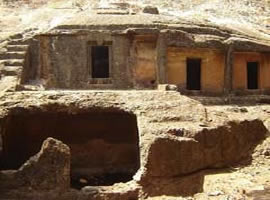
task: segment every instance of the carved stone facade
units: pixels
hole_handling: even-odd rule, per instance
[[[208,30],[186,30],[182,27],[168,27],[158,28],[135,27],[129,28],[120,25],[116,27],[106,26],[101,28],[97,26],[74,28],[70,26],[44,34],[36,36],[29,41],[30,46],[26,64],[23,69],[22,89],[32,83],[39,83],[45,89],[157,89],[159,84],[175,84],[180,92],[188,94],[212,95],[245,94],[270,94],[270,81],[267,77],[270,72],[270,47],[266,44],[262,44],[255,41],[243,41],[231,37],[229,33],[225,33],[218,29],[210,35],[206,35]],[[96,77],[93,72],[96,64],[100,70],[107,71],[106,76]],[[248,74],[248,65],[251,61],[257,65],[254,69]],[[91,53],[95,47],[99,49],[105,49],[95,55]],[[256,87],[250,88],[247,84],[251,78]],[[192,65],[194,59],[198,61],[197,68]],[[192,87],[192,82],[197,82],[197,87]]]

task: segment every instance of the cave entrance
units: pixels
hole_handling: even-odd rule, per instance
[[[3,136],[3,150],[0,162],[0,169],[4,170],[9,169],[17,169],[31,156],[39,152],[42,142],[48,137],[53,137],[62,141],[70,146],[71,150],[71,185],[76,188],[80,188],[86,185],[111,185],[118,182],[126,182],[132,179],[132,177],[140,167],[139,148],[139,141],[136,116],[132,114],[123,112],[95,112],[79,114],[41,112],[33,114],[19,112],[21,114],[11,115],[2,121],[1,126],[1,133]]]
[[[188,58],[186,62],[187,66],[187,89],[190,90],[200,90],[201,88],[201,59],[192,59]]]
[[[109,78],[109,46],[92,46],[91,49],[92,67],[92,78]]]
[[[258,74],[259,63],[257,62],[247,62],[247,88],[250,89],[258,89],[258,76],[259,72]]]

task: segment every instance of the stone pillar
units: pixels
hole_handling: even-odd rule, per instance
[[[166,84],[167,82],[167,66],[166,68],[167,62],[167,48],[166,37],[166,33],[161,32],[159,35],[157,42],[157,67],[156,71],[157,75],[157,84]]]
[[[225,61],[224,78],[224,95],[229,95],[231,93],[232,89],[233,73],[233,46],[234,45],[230,44],[226,52]]]

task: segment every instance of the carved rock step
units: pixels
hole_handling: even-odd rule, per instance
[[[0,55],[0,59],[24,59],[26,54],[26,52],[7,52],[5,53],[1,53]]]
[[[0,70],[0,73],[6,76],[13,76],[20,75],[22,71],[23,67],[21,66],[8,66],[4,67],[4,68]]]
[[[23,66],[24,62],[24,59],[8,59],[0,61],[0,65],[2,63],[6,66]]]
[[[27,51],[28,45],[7,45],[7,47],[6,47],[8,51],[12,52],[13,50],[13,52],[16,51]]]

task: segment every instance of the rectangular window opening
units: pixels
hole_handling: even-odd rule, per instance
[[[247,62],[247,88],[250,89],[258,89],[258,77],[259,63],[257,62]]]
[[[110,66],[109,59],[109,46],[91,46],[91,70],[92,78],[109,78],[109,64]]]
[[[186,62],[187,68],[187,89],[190,90],[200,90],[201,88],[201,59],[190,59],[188,58]]]

